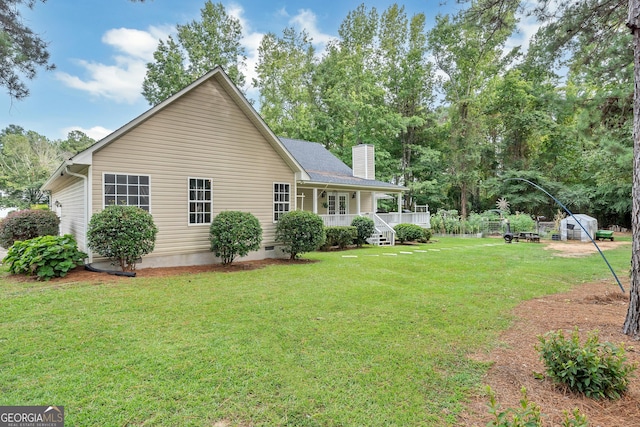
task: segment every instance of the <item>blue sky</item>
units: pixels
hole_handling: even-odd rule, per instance
[[[150,61],[159,39],[164,39],[173,32],[176,24],[184,24],[198,18],[206,0],[150,0],[140,3],[123,0],[50,0],[22,13],[24,21],[48,43],[51,59],[57,68],[51,72],[40,70],[36,79],[29,81],[30,97],[21,101],[14,101],[0,88],[0,130],[12,123],[37,132],[51,139],[64,139],[69,131],[79,128],[97,141],[149,109],[149,105],[140,94],[146,63]],[[256,50],[263,35],[269,31],[280,35],[283,29],[289,26],[307,30],[320,52],[331,38],[336,36],[339,25],[349,12],[359,6],[363,0],[321,0],[291,1],[238,0],[231,2],[223,1],[227,11],[241,20],[244,32],[243,42],[248,54],[247,82],[251,82],[256,56]],[[444,5],[438,0],[412,0],[398,3],[405,6],[408,16],[421,12],[426,13],[428,26],[432,25],[437,14],[450,12],[459,5],[453,0]],[[374,0],[364,2],[368,8],[375,7],[380,14],[395,1]],[[248,98],[255,98],[256,92],[250,87],[245,87]],[[528,37],[533,26],[524,26],[522,37]]]

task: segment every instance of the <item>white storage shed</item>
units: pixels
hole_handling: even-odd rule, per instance
[[[598,224],[596,219],[585,214],[573,214],[575,215],[564,218],[561,222],[560,228],[561,240],[579,240],[583,242],[589,242],[590,240],[582,227],[588,231],[589,235],[593,238],[595,238],[595,234],[598,229]]]

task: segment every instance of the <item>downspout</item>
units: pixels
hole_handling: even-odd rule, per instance
[[[84,226],[84,242],[83,242],[85,250],[89,255],[89,260],[91,261],[93,255],[89,252],[88,247],[87,239],[89,212],[89,205],[88,182],[88,177],[84,175],[72,172],[69,168],[69,164],[65,168],[65,173],[71,176],[79,178],[83,180],[83,184],[85,200],[84,219],[83,218]]]

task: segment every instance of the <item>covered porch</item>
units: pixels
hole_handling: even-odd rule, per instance
[[[297,191],[297,209],[314,212],[322,218],[325,226],[349,226],[355,217],[362,216],[371,218],[374,222],[376,230],[369,240],[369,244],[384,245],[395,245],[395,235],[394,226],[401,223],[410,223],[419,225],[424,228],[430,228],[430,214],[427,206],[416,206],[412,212],[402,211],[402,191],[388,191],[382,192],[349,187],[331,186],[327,185],[322,187],[309,186],[309,187],[299,185]],[[378,208],[378,199],[396,199],[397,212],[380,212]]]

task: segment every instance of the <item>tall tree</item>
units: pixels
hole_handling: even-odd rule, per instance
[[[623,333],[632,336],[636,339],[640,339],[640,0],[629,0],[627,25],[632,32],[634,53],[633,59],[635,88],[634,95],[634,125],[633,129],[634,153],[632,199],[632,235],[633,239],[632,244],[631,279],[630,300],[627,315],[623,327]]]
[[[59,146],[60,154],[64,159],[69,158],[82,151],[95,143],[95,140],[86,135],[84,132],[78,130],[74,130],[69,132],[66,139],[59,142]]]
[[[504,55],[503,49],[508,38],[514,31],[516,22],[515,16],[518,6],[517,2],[485,0],[474,3],[472,7],[462,11],[454,17],[444,16],[437,17],[436,25],[429,34],[429,43],[437,66],[446,77],[441,82],[446,101],[450,104],[451,135],[448,154],[449,172],[459,192],[461,215],[466,218],[469,206],[469,198],[479,180],[478,171],[482,148],[486,141],[483,126],[482,107],[479,96],[493,76],[503,71],[512,60],[515,52]]]
[[[315,66],[315,51],[312,45],[312,40],[305,31],[298,33],[294,28],[286,28],[281,38],[272,33],[266,34],[261,41],[258,51],[259,58],[256,68],[257,77],[253,81],[253,85],[260,90],[259,102],[261,115],[276,134],[288,137],[312,140],[316,140],[313,112],[314,108],[312,79]]]
[[[433,76],[431,63],[427,61],[427,39],[425,31],[425,15],[421,13],[413,16],[409,21],[403,8],[395,4],[384,11],[381,19],[379,35],[379,71],[386,94],[385,98],[389,111],[388,117],[397,120],[387,122],[393,136],[384,145],[391,154],[400,157],[398,180],[410,189],[405,196],[405,208],[411,207],[420,188],[420,176],[417,171],[424,171],[424,162],[420,165],[422,156],[433,158],[440,154],[428,147],[425,132],[430,115],[429,110],[433,95]]]
[[[46,201],[46,194],[40,191],[40,187],[60,163],[61,157],[57,146],[45,137],[34,132],[15,129],[17,133],[3,131],[3,135],[0,139],[1,146],[0,155],[0,186],[5,196],[1,202],[4,206],[12,206],[25,207]]]
[[[215,4],[208,0],[201,12],[201,19],[184,25],[177,25],[177,40],[170,36],[166,42],[161,40],[154,54],[154,62],[147,64],[147,73],[144,80],[142,94],[151,105],[157,104],[217,66],[222,66],[236,85],[241,88],[245,85],[245,77],[242,71],[246,66],[246,55],[244,47],[241,45],[242,29],[240,21],[227,13],[225,7],[220,3]]]
[[[52,70],[56,67],[51,63],[46,42],[32,30],[24,24],[19,8],[25,6],[31,9],[35,6],[37,0],[1,0],[0,6],[0,86],[5,87],[10,98],[19,100],[29,96],[29,91],[24,79],[33,79],[36,75],[38,69]]]

